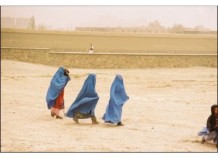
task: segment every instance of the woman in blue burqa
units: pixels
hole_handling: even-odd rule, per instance
[[[122,76],[118,74],[115,78],[112,84],[110,92],[110,99],[108,104],[106,108],[106,111],[102,118],[105,122],[105,123],[109,123],[116,124],[119,126],[121,126],[123,125],[121,121],[122,113],[122,109],[124,104],[129,98],[126,93],[124,85]]]
[[[96,105],[99,99],[99,97],[95,89],[96,81],[96,75],[94,74],[89,74],[89,75],[85,81],[81,90],[78,95],[76,99],[72,104],[68,110],[66,114],[67,117],[73,118],[73,119],[78,125],[79,121],[77,120],[81,119],[84,119],[91,118],[92,122],[92,124],[98,124],[97,120],[95,116],[95,111]]]
[[[64,89],[70,79],[69,74],[69,70],[62,67],[60,67],[55,74],[52,79],[50,83],[50,85],[47,92],[46,99],[47,105],[49,110],[50,108],[51,110],[51,115],[52,117],[56,116],[57,119],[62,119],[62,118],[59,113],[60,110],[63,109],[64,109]]]

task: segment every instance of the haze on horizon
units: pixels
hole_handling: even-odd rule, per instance
[[[34,16],[36,25],[42,24],[49,27],[53,29],[71,29],[75,27],[134,27],[147,26],[151,22],[158,20],[162,26],[167,27],[171,27],[176,24],[181,24],[186,27],[193,27],[201,25],[209,29],[217,31],[217,6],[1,6],[1,17],[25,17],[29,18]]]

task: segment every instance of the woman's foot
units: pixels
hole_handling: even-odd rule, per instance
[[[125,125],[121,122],[117,123],[117,126],[123,126]]]
[[[74,122],[77,124],[79,124],[78,118],[73,118]]]
[[[96,118],[95,116],[91,116],[92,124],[99,124],[99,123]]]
[[[56,115],[56,119],[64,119],[60,116]]]
[[[99,124],[99,122],[97,121],[93,122],[91,123],[93,124]]]
[[[55,114],[51,112],[51,117],[54,117],[55,115]]]
[[[206,138],[202,137],[201,142],[203,144],[204,144],[206,140],[204,139]]]

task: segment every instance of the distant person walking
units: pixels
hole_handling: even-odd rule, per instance
[[[69,74],[69,70],[62,67],[60,67],[54,75],[50,83],[50,85],[48,89],[46,97],[46,101],[47,103],[48,109],[51,109],[51,116],[54,117],[54,116],[58,119],[62,119],[62,118],[59,113],[61,109],[64,109],[64,89],[70,79]]]
[[[95,89],[96,81],[96,75],[94,74],[89,74],[89,75],[85,81],[82,88],[79,93],[76,99],[72,104],[68,110],[66,114],[67,117],[73,118],[73,119],[78,125],[79,121],[77,120],[81,119],[84,119],[91,118],[92,122],[92,124],[98,124],[97,120],[95,116],[95,111],[96,105],[99,99],[99,97]]]
[[[129,98],[126,93],[124,85],[122,76],[117,74],[112,84],[110,92],[110,99],[108,104],[106,108],[106,111],[102,118],[105,122],[106,123],[116,124],[117,122],[117,126],[122,126],[123,124],[121,121],[122,113],[122,109],[124,104]]]
[[[92,43],[90,44],[89,53],[94,53],[94,47]]]

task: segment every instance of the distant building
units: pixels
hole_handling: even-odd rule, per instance
[[[5,17],[1,17],[1,27],[4,28],[11,28],[26,29],[31,29],[32,18],[21,18]]]
[[[16,25],[15,23],[16,28],[26,29],[29,28],[30,24],[30,18],[16,18]]]

